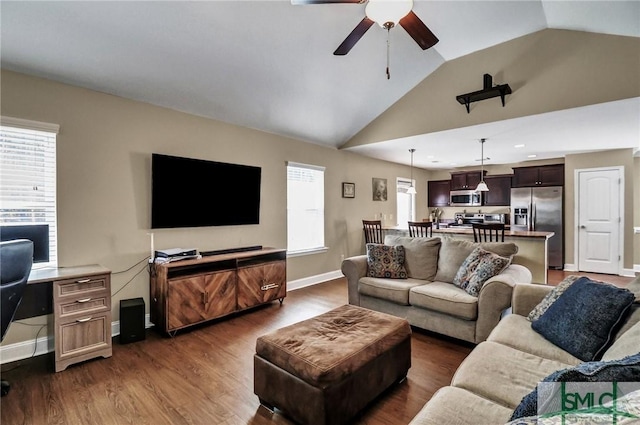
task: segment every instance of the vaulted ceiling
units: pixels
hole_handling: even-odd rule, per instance
[[[416,1],[413,10],[437,36],[441,42],[424,52],[401,27],[393,28],[389,34],[391,79],[386,79],[387,51],[387,31],[377,26],[372,27],[346,56],[334,56],[332,52],[364,16],[364,4],[291,5],[290,1],[134,1],[120,2],[98,1],[2,1],[1,6],[1,68],[30,74],[330,147],[340,147],[445,63],[491,46],[548,28],[566,29],[634,37],[640,37],[640,1],[591,1],[519,0],[515,1]],[[361,153],[393,160],[388,151],[382,154],[361,149]],[[478,85],[480,89],[483,70],[478,70]],[[579,114],[574,120],[579,123],[585,117]],[[638,110],[637,102],[626,110]],[[473,162],[476,153],[466,161]]]

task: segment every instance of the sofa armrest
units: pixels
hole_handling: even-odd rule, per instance
[[[521,283],[530,283],[532,277],[531,273],[526,267],[519,265],[512,264],[499,274],[487,280],[481,289],[478,298],[478,317],[476,327],[475,342],[479,343],[485,340],[493,329],[498,323],[504,311],[509,308],[512,302],[514,288]]]
[[[360,299],[358,289],[358,283],[361,277],[366,276],[367,270],[367,255],[361,255],[359,256],[350,257],[342,261],[341,270],[347,279],[348,287],[348,303],[354,305],[360,305]]]
[[[542,300],[554,287],[552,286],[541,284],[529,283],[527,284],[520,284],[514,289],[513,294],[512,305],[513,313],[526,317]]]

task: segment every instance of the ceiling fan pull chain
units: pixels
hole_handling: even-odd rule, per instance
[[[387,27],[387,62],[386,73],[388,81],[390,78],[390,67],[389,65],[390,61],[389,57],[390,49],[390,27]]]

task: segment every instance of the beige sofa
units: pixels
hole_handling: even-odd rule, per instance
[[[499,274],[487,280],[477,297],[452,284],[455,275],[463,262],[476,246],[480,246],[501,256],[512,256],[517,254],[517,246],[511,243],[488,243],[476,244],[462,239],[444,238],[416,238],[386,235],[384,245],[403,245],[406,254],[405,263],[408,279],[392,279],[367,276],[367,255],[351,257],[342,262],[342,272],[347,277],[349,303],[405,318],[414,326],[474,343],[483,342],[498,323],[503,312],[510,307],[513,289],[516,283],[531,283],[531,273],[525,266],[511,264]]]
[[[537,384],[552,372],[579,364],[581,360],[556,346],[533,330],[527,316],[553,287],[533,284],[519,284],[513,290],[512,313],[503,318],[486,340],[478,345],[463,362],[457,370],[450,385],[438,390],[412,421],[410,425],[431,425],[454,424],[462,425],[503,424],[508,422],[514,410],[525,396],[535,389]],[[637,305],[640,288],[640,282],[637,278],[628,288],[636,293],[636,304],[627,315],[625,322],[616,335],[615,341],[604,354],[601,360],[616,360],[640,352],[640,309]]]

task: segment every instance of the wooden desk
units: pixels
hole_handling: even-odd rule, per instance
[[[111,271],[99,265],[89,265],[87,266],[38,269],[32,270],[16,319],[31,317],[53,313],[53,320],[55,347],[55,372],[61,371],[72,364],[100,356],[109,358],[112,354],[111,327],[111,296],[110,283]]]

